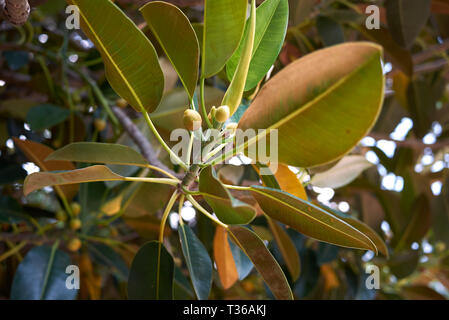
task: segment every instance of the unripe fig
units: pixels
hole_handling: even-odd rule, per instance
[[[128,106],[128,102],[124,99],[122,98],[120,98],[116,100],[116,105],[121,108],[126,108]]]
[[[73,238],[67,243],[67,247],[70,251],[74,252],[78,251],[81,247],[82,244],[80,239],[78,238]]]
[[[64,210],[59,210],[57,211],[55,216],[58,221],[62,221],[63,222],[67,220],[67,216]]]
[[[73,230],[79,230],[81,228],[82,224],[81,220],[77,218],[70,220],[70,228]]]
[[[230,117],[230,111],[229,107],[225,105],[220,107],[216,110],[215,117],[216,121],[223,123]]]
[[[94,127],[95,127],[97,131],[103,131],[106,127],[106,121],[102,119],[95,119],[94,122]]]
[[[71,203],[71,208],[73,215],[77,216],[79,215],[81,211],[81,207],[79,203],[75,202]]]
[[[191,131],[195,131],[201,128],[202,120],[201,116],[197,111],[189,109],[186,109],[184,113],[183,119],[184,127],[189,130]]]

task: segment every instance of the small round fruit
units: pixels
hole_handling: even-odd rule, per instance
[[[195,131],[201,128],[202,120],[201,116],[197,111],[189,109],[188,109],[184,111],[183,122],[186,129],[191,131]]]
[[[223,123],[230,117],[230,110],[228,106],[221,106],[216,110],[215,117],[216,121]]]
[[[122,98],[120,98],[116,100],[116,105],[121,108],[126,108],[128,106],[128,102],[124,99]]]
[[[82,244],[80,239],[78,238],[73,238],[67,243],[67,247],[71,252],[75,252],[79,250],[80,249]]]
[[[81,228],[82,224],[81,220],[77,218],[70,220],[70,228],[73,230],[79,230]]]
[[[79,203],[75,202],[72,202],[71,204],[71,208],[73,215],[77,216],[79,215],[81,211],[81,207]]]
[[[67,216],[64,210],[59,210],[57,211],[55,216],[58,221],[62,221],[63,222],[67,220]]]
[[[103,131],[106,127],[106,121],[102,119],[95,119],[94,122],[94,127],[95,127],[97,131]]]

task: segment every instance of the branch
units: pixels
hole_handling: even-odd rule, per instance
[[[139,129],[123,111],[119,107],[113,106],[112,110],[125,130],[137,145],[145,159],[151,164],[164,170],[177,177],[181,178],[184,176],[175,173],[165,165],[159,160],[153,147]],[[155,171],[154,174],[158,176],[162,176],[159,172]]]
[[[402,141],[392,139],[390,136],[382,134],[376,133],[371,133],[367,136],[369,136],[377,140],[385,140],[392,141],[398,146],[406,147],[414,149],[418,151],[421,151],[427,148],[429,148],[433,150],[436,150],[441,149],[447,146],[449,146],[449,139],[442,140],[437,142],[433,144],[426,144],[420,140],[419,140],[415,138],[408,138]]]
[[[0,0],[0,11],[5,18],[10,22],[15,25],[23,25],[28,19],[30,12],[30,6],[28,0]]]

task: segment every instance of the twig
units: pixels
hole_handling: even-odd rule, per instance
[[[442,140],[433,144],[426,144],[420,140],[413,138],[406,138],[408,139],[402,141],[393,139],[387,135],[380,134],[376,133],[370,133],[369,136],[377,140],[381,140],[394,141],[397,146],[408,147],[416,150],[421,151],[427,148],[429,148],[433,150],[436,150],[449,146],[449,139]]]
[[[174,176],[182,178],[182,175],[177,174],[172,170],[162,163],[157,157],[153,147],[139,129],[123,111],[119,108],[114,106],[112,110],[125,130],[136,144],[144,157],[150,164],[160,168],[168,172]],[[158,176],[163,176],[160,172],[155,171],[154,174]]]

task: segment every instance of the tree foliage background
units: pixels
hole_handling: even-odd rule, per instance
[[[336,170],[330,170],[331,165],[304,172],[292,169],[306,186],[309,198],[358,218],[379,233],[388,245],[390,257],[375,256],[370,252],[340,248],[308,238],[291,229],[286,229],[302,262],[299,278],[288,278],[296,299],[449,299],[449,89],[448,84],[449,4],[446,0],[370,1],[335,0],[289,0],[290,14],[286,40],[272,71],[273,75],[298,58],[322,48],[344,42],[368,40],[383,45],[385,53],[386,94],[382,113],[374,129],[351,153],[358,162],[348,159]],[[121,102],[105,79],[104,68],[98,51],[81,31],[65,29],[67,2],[58,0],[30,1],[32,8],[29,20],[22,26],[15,26],[7,21],[0,21],[0,298],[124,299],[130,264],[139,247],[147,241],[157,239],[161,213],[170,193],[164,187],[148,185],[129,190],[127,183],[98,182],[67,187],[64,191],[80,208],[80,228],[73,226],[61,212],[62,205],[51,187],[24,197],[22,190],[23,180],[30,172],[74,169],[71,163],[58,164],[43,161],[50,152],[72,142],[89,141],[118,143],[137,148],[114,111]],[[273,297],[252,265],[233,248],[240,281],[231,282],[226,290],[215,269],[210,299],[260,299]],[[166,81],[162,103],[173,107],[168,114],[156,111],[155,122],[159,129],[168,136],[173,122],[178,121],[186,102],[179,94],[180,81],[156,41],[152,41],[158,52]],[[207,219],[186,207],[185,218],[214,258],[215,228]],[[259,183],[251,165],[222,167],[222,179],[231,182],[237,181],[246,185]],[[288,266],[265,220],[256,218],[255,229],[289,276]],[[175,259],[175,298],[195,299],[184,263]],[[79,265],[81,274],[81,290],[61,293],[54,284],[65,280],[65,265]],[[116,0],[118,4],[150,38],[155,40],[138,11],[146,0]],[[228,83],[225,73],[208,80],[207,104],[218,105]],[[202,23],[203,1],[178,0],[170,2],[179,6],[192,22]],[[368,30],[365,25],[367,6],[375,4],[380,8],[380,29]],[[368,265],[380,266],[380,290],[369,290],[365,284]],[[181,248],[175,232],[177,226],[175,215],[165,233],[172,252],[179,253]],[[122,106],[121,112],[140,125],[139,116],[131,107]],[[155,143],[153,150],[162,164],[169,165],[169,161]],[[31,284],[25,275],[34,272],[36,280]],[[248,99],[257,93],[258,88],[245,94]],[[151,142],[155,137],[142,129]],[[114,167],[123,173],[124,167]]]

